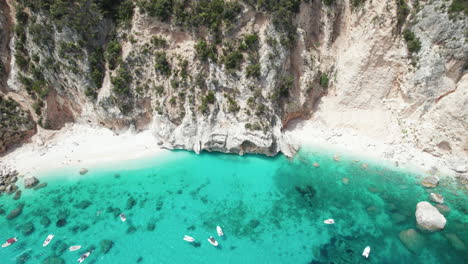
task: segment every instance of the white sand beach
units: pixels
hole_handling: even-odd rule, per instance
[[[109,129],[77,124],[71,125],[71,124],[59,131],[47,131],[43,130],[32,137],[31,142],[23,145],[1,158],[1,163],[17,170],[22,175],[27,176],[31,175],[36,177],[38,172],[48,170],[67,167],[71,166],[76,167],[86,167],[95,164],[125,160],[137,159],[166,153],[169,151],[158,147],[156,139],[149,130],[144,131],[139,133],[129,130],[124,133],[117,135]]]
[[[385,161],[392,165],[402,168],[411,170],[423,174],[434,174],[446,176],[455,176],[454,168],[445,159],[433,156],[414,147],[410,144],[401,143],[396,140],[387,142],[388,137],[382,133],[380,140],[377,140],[373,137],[363,135],[352,128],[340,127],[331,128],[317,120],[308,120],[294,123],[285,133],[285,137],[294,145],[298,147],[307,146],[321,150],[327,150],[338,156],[343,155],[355,157],[356,160],[362,160]]]

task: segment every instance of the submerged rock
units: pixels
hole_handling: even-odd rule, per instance
[[[136,232],[137,229],[135,228],[137,227],[131,226],[129,228],[128,226],[127,233],[130,234]]]
[[[428,202],[424,201],[418,203],[416,209],[416,213],[415,213],[417,224],[419,229],[423,230],[432,231],[437,231],[442,230],[445,226],[447,221],[443,215],[433,206]]]
[[[436,176],[429,176],[422,179],[421,184],[425,187],[429,188],[433,188],[437,187],[439,180],[440,179]]]
[[[52,244],[52,249],[55,253],[56,256],[60,256],[62,254],[67,250],[68,246],[66,243],[61,240],[57,241],[54,241],[56,242]]]
[[[25,204],[22,204],[15,209],[10,212],[7,216],[7,220],[11,220],[19,216],[22,212],[24,205]]]
[[[430,193],[430,200],[437,203],[441,204],[444,203],[444,198],[441,194],[435,193]]]
[[[13,199],[16,200],[20,199],[22,192],[23,191],[19,190],[17,192],[16,190],[15,197],[14,195]]]
[[[48,227],[49,226],[51,222],[49,218],[47,216],[43,216],[40,221],[40,225],[41,223],[44,227]]]
[[[444,235],[453,247],[457,250],[462,251],[466,251],[467,249],[467,247],[463,241],[454,233],[446,233]]]
[[[45,183],[40,183],[42,184],[39,184],[32,189],[34,190],[38,190],[47,186],[49,184]]]
[[[20,255],[16,258],[16,264],[23,264],[27,262],[30,258],[30,255],[28,253],[24,253]]]
[[[448,215],[450,213],[450,209],[447,205],[441,204],[436,204],[435,206],[440,213],[444,215]]]
[[[135,206],[137,202],[133,197],[129,197],[127,201],[126,210],[130,210],[131,209]]]
[[[407,217],[401,214],[397,213],[392,213],[390,216],[393,222],[397,224],[399,224],[406,221]]]
[[[75,208],[81,209],[85,209],[91,205],[92,204],[91,201],[87,200],[84,200],[75,205]]]
[[[29,222],[25,224],[21,227],[21,230],[24,236],[25,235],[29,235],[34,232],[35,228],[32,222]]]
[[[46,264],[65,264],[65,263],[64,259],[63,259],[59,257],[53,256],[51,256],[44,259],[45,260],[41,263]]]
[[[147,224],[147,230],[150,231],[154,231],[156,226],[154,223],[151,222]]]
[[[101,240],[100,244],[101,250],[104,254],[108,253],[108,252],[112,247],[114,243],[112,242],[114,241],[108,240]]]
[[[422,250],[424,247],[424,239],[422,235],[418,233],[415,229],[410,229],[402,231],[399,234],[399,238],[400,240],[407,249],[413,253],[419,255]]]
[[[81,168],[79,171],[79,174],[82,175],[86,174],[88,171],[89,170],[85,168]]]
[[[56,222],[56,226],[58,227],[62,227],[66,225],[67,223],[66,218],[62,218],[60,219]]]
[[[31,177],[24,178],[24,187],[28,189],[31,188],[32,188],[38,184],[39,182],[39,180],[33,176],[29,176]]]

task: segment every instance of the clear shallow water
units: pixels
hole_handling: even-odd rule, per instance
[[[447,217],[448,223],[444,231],[431,234],[422,234],[425,248],[417,255],[407,250],[397,236],[403,230],[416,227],[414,213],[417,202],[428,200],[429,192],[419,185],[417,176],[402,172],[392,171],[382,166],[371,164],[365,169],[361,163],[343,158],[337,163],[331,155],[302,150],[293,161],[284,157],[266,158],[259,156],[241,156],[216,154],[196,154],[176,151],[164,157],[91,167],[88,174],[80,176],[76,167],[48,173],[48,187],[36,191],[26,190],[20,200],[15,201],[9,196],[0,196],[1,206],[7,213],[0,215],[0,238],[4,240],[17,235],[20,241],[7,248],[0,248],[0,263],[16,263],[19,256],[26,254],[30,257],[25,263],[41,263],[50,256],[60,257],[67,263],[75,263],[81,253],[93,246],[97,248],[84,263],[309,263],[468,263],[467,251],[455,249],[446,237],[453,232],[468,244],[467,194],[454,188],[441,186],[433,190],[444,195],[451,210]],[[21,203],[25,203],[23,213],[13,220],[7,220],[5,215]],[[181,240],[185,234],[195,237],[200,243],[198,247]],[[113,241],[113,247],[106,253],[102,252],[101,241],[105,239]],[[33,223],[35,231],[25,236],[21,231],[25,223]],[[211,234],[220,241],[221,248],[214,248],[206,240]],[[42,243],[49,233],[57,235],[48,247],[42,248]],[[371,257],[367,260],[360,255],[366,245],[372,246]],[[223,240],[216,237],[215,225],[221,225],[226,236]],[[74,252],[60,250],[78,244],[84,249]],[[122,212],[126,213],[128,219],[125,223],[115,216]],[[334,217],[336,225],[324,225],[323,220]],[[42,224],[44,215],[52,221],[48,227]],[[59,219],[67,219],[63,228],[55,225]],[[312,167],[313,162],[319,162],[320,168]],[[348,184],[343,183],[344,176],[350,180]]]

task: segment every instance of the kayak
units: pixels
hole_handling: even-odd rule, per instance
[[[367,258],[369,257],[370,251],[371,249],[368,245],[364,250],[362,254],[362,256],[363,256]]]
[[[224,235],[222,230],[220,226],[217,226],[216,228],[218,235],[219,236],[223,236]]]
[[[43,243],[43,247],[47,246],[51,241],[54,237],[54,236],[53,234],[49,234],[46,239]]]
[[[184,240],[188,242],[193,242],[196,240],[194,238],[186,235],[185,234],[183,240]]]
[[[90,257],[88,256],[92,253],[90,252],[92,251],[88,252],[82,255],[77,261],[80,263],[81,263],[88,257]]]
[[[336,222],[332,219],[328,219],[323,222],[326,224],[333,224]]]
[[[11,238],[7,240],[4,244],[2,244],[3,249],[4,248],[9,246],[17,241],[17,240],[16,236],[15,238]]]
[[[121,213],[120,216],[121,221],[125,222],[126,220],[126,215],[123,213]]]
[[[211,235],[209,239],[208,237],[208,241],[211,242],[209,243],[216,247],[218,246],[218,243]]]
[[[76,246],[71,246],[69,249],[69,251],[75,251],[80,249],[82,247],[79,245],[74,245]]]

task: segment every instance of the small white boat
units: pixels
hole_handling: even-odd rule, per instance
[[[81,247],[81,245],[74,245],[76,246],[71,246],[69,249],[69,251],[75,251],[80,249]]]
[[[43,247],[46,247],[51,241],[54,237],[54,236],[53,234],[49,234],[43,243]]]
[[[224,235],[222,230],[220,226],[217,226],[216,228],[218,236],[223,236]]]
[[[77,261],[80,263],[82,263],[88,256],[89,258],[89,254],[90,255],[92,251],[90,251],[86,253],[81,256]]]
[[[126,221],[126,215],[123,213],[121,213],[120,216],[121,221],[124,222]]]
[[[366,257],[367,258],[369,257],[370,251],[371,250],[370,246],[367,246],[364,250],[362,254],[362,256]]]
[[[325,222],[323,223],[328,224],[333,224],[336,222],[332,219],[328,219],[323,221]]]
[[[193,242],[196,240],[194,238],[186,235],[185,234],[183,240],[184,240],[188,242]]]
[[[7,240],[3,245],[2,243],[2,248],[8,247],[9,246],[17,241],[18,240],[15,236],[15,238],[11,238]]]
[[[208,240],[213,246],[217,247],[219,245],[217,241],[211,236],[208,238]]]

